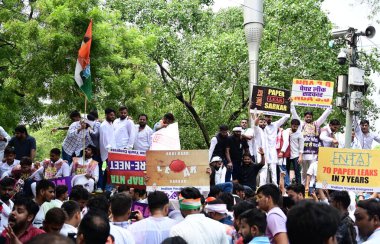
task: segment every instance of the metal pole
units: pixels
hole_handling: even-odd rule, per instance
[[[352,123],[352,113],[350,110],[350,93],[351,91],[350,86],[348,86],[347,91],[347,101],[346,118],[345,125],[346,129],[345,134],[345,148],[351,148],[351,139]]]

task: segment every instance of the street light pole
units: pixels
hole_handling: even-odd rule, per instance
[[[258,84],[258,64],[259,48],[263,30],[263,0],[244,0],[244,27],[246,39],[248,45],[249,61],[249,104],[248,109],[249,111],[252,101],[252,94],[253,86]],[[250,115],[250,125],[253,126],[253,121]]]

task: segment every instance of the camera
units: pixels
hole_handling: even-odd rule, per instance
[[[347,55],[344,49],[341,49],[339,53],[337,58],[338,60],[338,64],[343,65],[346,63],[347,59]]]

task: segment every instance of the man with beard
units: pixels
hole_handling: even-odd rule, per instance
[[[114,127],[113,123],[115,119],[115,110],[111,109],[112,108],[109,108],[105,109],[105,115],[106,119],[102,123],[100,127],[100,136],[99,143],[101,158],[102,162],[104,162],[108,157],[108,150],[112,148],[116,148],[115,130]]]
[[[11,139],[8,144],[8,146],[16,148],[15,149],[16,155],[16,159],[21,161],[21,158],[25,156],[29,157],[33,160],[34,160],[36,153],[36,142],[35,138],[29,135],[28,134],[26,127],[24,125],[20,125],[15,128],[15,136],[11,138]]]
[[[357,207],[355,211],[355,225],[358,227],[360,240],[365,241],[360,243],[364,244],[376,244],[380,243],[380,202],[376,199],[369,199],[367,200],[362,200],[357,203]]]
[[[147,124],[148,116],[145,114],[140,114],[139,116],[138,125],[136,125],[137,133],[137,135],[134,144],[134,149],[137,150],[147,151],[150,148],[151,144],[151,137],[153,133],[153,131]]]
[[[298,129],[304,136],[304,145],[302,165],[302,175],[301,173],[302,180],[302,184],[305,184],[306,181],[307,171],[311,164],[317,160],[319,145],[319,133],[320,127],[325,121],[329,115],[332,111],[332,108],[326,109],[323,113],[317,120],[313,122],[313,112],[307,110],[304,114],[304,119],[302,122],[296,111],[295,106],[291,102],[291,109],[292,119],[296,119],[301,121],[301,125]]]
[[[1,206],[1,214],[0,231],[2,232],[4,229],[4,227],[8,226],[8,221],[9,215],[10,215],[14,205],[11,199],[13,197],[14,191],[15,180],[11,178],[7,177],[4,177],[0,182],[0,201],[2,205]]]
[[[242,201],[233,206],[233,223],[235,230],[235,232],[233,238],[235,244],[242,244],[243,242],[243,237],[237,232],[239,232],[240,224],[240,218],[239,218],[241,214],[248,210],[256,208],[254,202],[244,201]]]
[[[9,217],[8,221],[9,225],[4,228],[6,229],[2,232],[1,236],[5,238],[7,244],[14,243],[26,243],[34,237],[41,234],[45,233],[44,231],[33,226],[32,223],[38,211],[38,205],[33,200],[26,198],[21,197],[21,198],[16,199],[14,203],[14,207]]]
[[[275,122],[272,122],[272,115],[264,115],[266,125],[262,132],[258,129],[255,130],[256,132],[259,131],[261,139],[261,145],[257,146],[263,148],[265,153],[265,158],[267,165],[267,169],[270,169],[270,174],[271,180],[268,181],[267,176],[267,171],[264,167],[260,173],[260,185],[264,185],[267,181],[277,185],[277,167],[278,159],[276,147],[278,129],[284,124],[289,117],[289,115],[287,115]],[[255,124],[256,127],[259,125],[259,118],[254,114]]]
[[[249,154],[249,147],[247,141],[242,139],[241,136],[242,128],[238,126],[237,126],[233,128],[233,135],[229,136],[227,142],[226,149],[227,169],[232,169],[232,178],[235,182],[238,178],[240,171],[242,162],[243,154]]]
[[[42,166],[39,170],[38,168],[37,174],[39,174],[41,179],[49,179],[62,177],[66,177],[70,176],[70,167],[66,161],[60,158],[61,152],[58,148],[52,148],[50,152],[50,159],[47,159],[42,162]]]
[[[336,119],[332,119],[329,123],[329,125],[327,125],[321,129],[320,139],[323,147],[328,147],[337,148],[339,144],[339,142],[336,137],[336,133],[337,133],[341,125],[341,123]]]
[[[132,149],[134,144],[134,142],[136,135],[136,131],[135,126],[132,120],[128,118],[128,114],[127,107],[123,106],[119,108],[119,118],[114,121],[115,136],[116,148],[121,149]]]
[[[253,244],[270,244],[269,238],[265,236],[265,232],[267,224],[266,217],[265,213],[258,209],[253,209],[246,211],[239,216],[240,225],[239,229],[239,233],[243,236],[243,243],[248,244],[246,243]]]
[[[55,195],[55,187],[54,183],[48,180],[42,180],[38,182],[37,181],[36,190],[36,196],[34,200],[40,208],[34,219],[33,224],[35,227],[39,228],[42,226],[45,215],[44,209],[49,208],[49,207],[43,205],[46,204],[44,205],[54,204],[49,202],[54,199]]]
[[[365,119],[364,119],[360,121],[360,125],[356,124],[358,123],[358,118],[354,118],[353,128],[355,129],[355,136],[357,139],[359,143],[360,147],[360,149],[372,149],[373,140],[374,140],[379,143],[380,143],[380,136],[377,134],[369,132],[369,121]]]
[[[90,193],[94,191],[97,182],[99,177],[99,170],[97,161],[93,160],[94,148],[90,146],[85,148],[85,158],[81,157],[73,158],[73,162],[71,166],[70,172],[73,177],[71,182],[73,186],[78,185],[83,185],[84,188],[90,192]]]

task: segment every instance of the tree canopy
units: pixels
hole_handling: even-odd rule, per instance
[[[0,3],[0,109],[7,112],[7,116],[0,116],[0,124],[10,131],[18,122],[26,123],[38,129],[49,116],[65,115],[75,109],[83,110],[85,100],[73,78],[78,49],[90,19],[94,20],[91,56],[91,66],[94,88],[94,99],[88,102],[88,110],[98,108],[100,115],[105,107],[128,106],[130,114],[136,119],[139,113],[149,114],[149,123],[153,125],[165,112],[173,112],[179,123],[182,148],[186,149],[207,148],[209,142],[220,124],[236,125],[239,119],[248,117],[248,55],[243,26],[243,11],[241,7],[233,7],[215,12],[211,10],[212,1],[202,0],[157,0],[153,1],[139,0],[111,0],[107,1],[89,0],[44,0],[24,2],[10,0]],[[321,1],[307,0],[301,2],[294,0],[266,0],[264,8],[265,23],[259,58],[259,84],[290,89],[293,78],[333,80],[341,73],[347,73],[348,67],[339,66],[335,60],[340,46],[329,47],[332,26],[326,15],[321,9]],[[362,65],[374,71],[380,70],[376,50],[361,56]],[[364,115],[375,117],[378,111],[373,102],[367,100]],[[342,111],[336,109],[331,117],[343,119]],[[371,84],[368,92],[374,92]],[[315,110],[317,115],[323,111]]]

